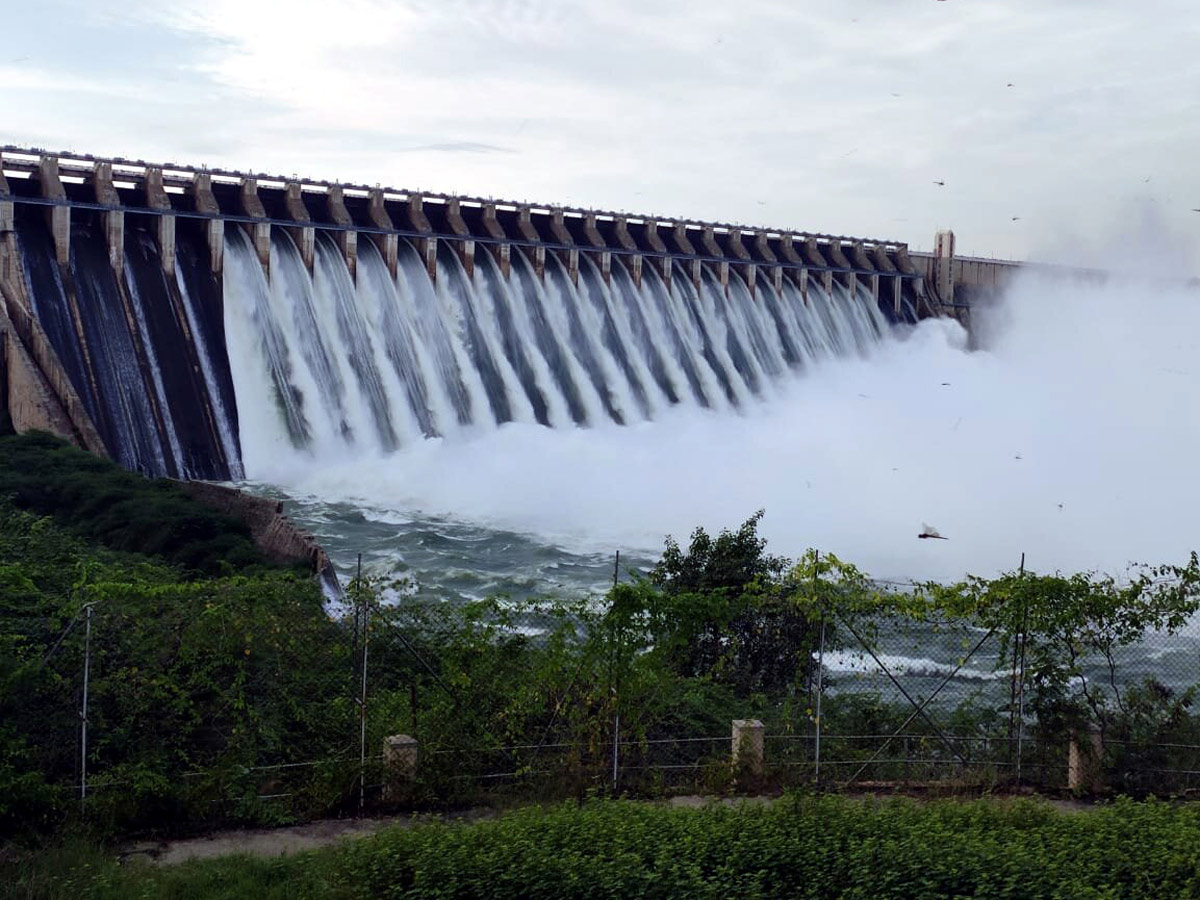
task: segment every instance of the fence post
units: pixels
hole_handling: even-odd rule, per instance
[[[822,721],[823,675],[823,662],[825,647],[826,625],[823,611],[822,616],[818,657],[817,689],[815,723],[815,765],[814,780],[819,786],[820,780]]]
[[[1018,706],[1016,744],[1016,784],[1020,786],[1022,778],[1023,744],[1024,709],[1026,666],[1026,650],[1028,626],[1028,597],[1022,591],[1022,625],[1020,637],[1020,663],[1018,689]],[[1023,581],[1025,571],[1025,553],[1021,555],[1020,576]]]
[[[619,775],[619,751],[620,729],[619,700],[620,631],[614,618],[613,630],[612,673],[612,685],[611,689],[614,712],[612,739],[612,789],[615,795],[618,789]],[[618,549],[615,554],[613,577],[613,588],[616,589],[619,579],[619,567],[620,553]]]
[[[419,743],[416,738],[408,735],[391,735],[383,740],[383,765],[384,769],[383,800],[389,802],[401,799],[404,794],[404,788],[415,778],[419,759]]]
[[[756,777],[762,775],[764,754],[764,724],[759,720],[732,720],[732,765],[735,775],[740,772]]]
[[[359,704],[360,712],[360,753],[359,794],[358,810],[361,816],[365,806],[365,778],[367,720],[366,711],[368,676],[369,617],[370,609],[368,595],[364,590],[361,578],[361,553],[359,559],[359,571],[356,587],[360,595],[362,606],[362,643],[361,678]]]
[[[93,610],[91,603],[85,606],[86,612],[85,639],[85,655],[83,677],[81,712],[81,758],[80,806],[82,815],[85,807],[87,788],[87,754],[88,732],[88,710],[90,667],[90,638]]]
[[[814,782],[819,785],[820,781],[823,681],[823,663],[825,647],[826,625],[824,609],[821,605],[821,626],[818,655],[816,711],[814,724],[815,732],[815,740],[814,753],[815,759]],[[819,550],[814,550],[814,561],[812,587],[813,599],[817,599],[818,566],[820,555]]]
[[[1090,723],[1082,729],[1071,730],[1068,757],[1068,787],[1075,794],[1093,793],[1099,790],[1101,785],[1101,764],[1103,752],[1102,732],[1095,724]]]

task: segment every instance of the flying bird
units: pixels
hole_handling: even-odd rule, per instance
[[[1011,221],[1019,221],[1020,217],[1019,216],[1015,216],[1011,218]]]
[[[936,180],[932,182],[932,183],[939,186],[944,186],[945,182],[940,180]]]
[[[921,532],[918,536],[919,539],[938,539],[945,540],[949,539],[941,535],[936,528],[930,525],[923,523]]]

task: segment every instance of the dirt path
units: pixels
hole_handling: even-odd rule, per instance
[[[127,846],[121,854],[122,858],[146,858],[160,865],[172,865],[195,859],[202,860],[237,854],[265,857],[274,857],[333,845],[342,840],[368,836],[384,828],[397,827],[412,827],[435,822],[470,823],[495,818],[508,810],[477,808],[450,814],[429,814],[374,818],[322,820],[289,827],[224,831],[201,837],[159,842],[144,841]],[[663,803],[671,807],[698,808],[712,804],[733,805],[770,803],[776,798],[768,796],[733,797],[711,797],[690,795],[671,798]],[[1047,800],[1050,804],[1064,811],[1078,811],[1091,808],[1090,804],[1067,800]]]
[[[477,809],[450,815],[417,815],[375,818],[323,820],[288,827],[224,831],[201,837],[166,841],[144,841],[127,846],[121,854],[122,859],[143,857],[162,865],[172,865],[195,859],[209,859],[236,854],[264,857],[274,857],[328,846],[345,839],[368,836],[384,828],[413,826],[435,822],[472,822],[494,817],[500,811],[488,809]]]

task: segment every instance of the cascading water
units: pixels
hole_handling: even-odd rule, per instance
[[[509,434],[544,434],[590,442],[603,432],[641,431],[687,411],[736,419],[769,402],[796,374],[830,358],[864,355],[889,332],[886,320],[862,286],[852,295],[839,284],[829,295],[813,282],[806,296],[789,280],[779,292],[760,273],[752,290],[735,268],[725,289],[712,268],[702,267],[699,285],[678,265],[667,275],[647,261],[639,285],[619,260],[606,281],[595,258],[583,253],[576,281],[553,253],[540,276],[528,255],[514,249],[507,275],[493,256],[481,249],[469,275],[452,244],[440,241],[432,279],[424,255],[402,240],[394,276],[372,240],[360,241],[355,278],[330,236],[318,232],[310,268],[286,229],[273,230],[265,267],[243,227],[226,227],[223,275],[213,277],[204,230],[184,222],[178,230],[175,275],[163,265],[147,221],[127,220],[123,267],[113,270],[99,219],[84,213],[72,219],[71,264],[59,265],[45,223],[33,213],[21,213],[16,224],[36,314],[71,381],[114,455],[129,468],[157,475],[257,481],[286,488],[307,474],[349,464],[406,471],[418,455],[440,454],[446,460]],[[511,479],[504,453],[498,453],[492,483],[501,487]],[[337,558],[340,536],[322,533]],[[527,546],[509,534],[498,546]],[[474,536],[454,546],[476,546]]]
[[[227,231],[224,310],[247,476],[267,491],[286,490],[291,514],[319,535],[335,560],[345,563],[361,552],[369,565],[406,569],[427,590],[450,599],[491,593],[528,594],[565,581],[578,588],[595,574],[594,563],[471,513],[482,479],[488,490],[505,491],[514,474],[512,451],[470,449],[509,440],[534,442],[514,451],[526,461],[539,454],[537,433],[591,446],[608,434],[674,427],[680,413],[739,418],[779,393],[793,375],[838,356],[863,356],[889,333],[889,325],[864,287],[827,294],[814,280],[805,297],[789,279],[778,293],[768,278],[759,277],[752,290],[735,270],[727,292],[707,266],[697,287],[678,265],[668,280],[648,263],[638,286],[623,263],[615,264],[607,282],[590,256],[581,254],[578,284],[555,254],[548,255],[542,278],[526,255],[514,249],[507,277],[492,254],[478,251],[469,277],[453,247],[441,241],[432,280],[417,249],[402,239],[394,278],[373,242],[360,242],[353,290],[346,265],[332,242],[318,235],[314,270],[308,273],[286,232],[272,235],[270,280],[243,231]],[[454,505],[466,522],[422,513],[418,489],[404,487],[405,473],[422,471],[436,457],[443,487],[460,479],[470,495]],[[353,507],[335,501],[340,492],[296,487],[351,471]],[[372,483],[412,499],[390,498],[372,510]],[[638,467],[640,450],[631,452],[630,466]],[[571,491],[561,491],[561,503],[572,504]]]
[[[142,340],[135,314],[129,316],[118,275],[111,266],[103,237],[88,221],[72,229],[69,267],[60,267],[55,260],[53,246],[46,241],[39,222],[20,222],[26,276],[32,288],[34,309],[66,367],[105,441],[124,467],[154,474],[179,474],[179,459],[167,438],[156,407],[159,385],[153,380],[154,364],[144,365],[136,345]]]
[[[216,429],[216,436],[228,468],[225,476],[236,481],[246,477],[241,458],[239,435],[236,418],[236,403],[229,368],[223,324],[219,319],[221,304],[216,292],[217,282],[208,269],[207,260],[202,260],[191,243],[180,243],[177,255],[179,301],[203,382],[201,389],[207,396]],[[219,473],[195,477],[223,477]]]
[[[888,331],[886,320],[862,285],[854,298],[839,284],[831,296],[813,283],[805,299],[789,281],[780,293],[763,277],[752,292],[737,272],[731,273],[728,294],[707,266],[698,288],[676,267],[669,288],[655,268],[647,265],[639,288],[620,264],[608,284],[585,255],[578,285],[555,256],[548,256],[544,278],[538,278],[526,256],[513,252],[511,273],[504,279],[492,257],[480,252],[474,277],[468,277],[453,249],[443,241],[432,282],[416,249],[401,241],[398,278],[393,281],[375,247],[364,242],[356,288],[339,253],[327,236],[318,236],[314,272],[306,271],[290,236],[273,233],[269,287],[247,238],[234,228],[226,239],[225,310],[248,474],[269,474],[259,464],[288,447],[295,458],[314,453],[385,453],[418,439],[527,421],[551,426],[625,424],[653,419],[659,411],[679,404],[742,408],[794,372],[821,359],[870,349]]]

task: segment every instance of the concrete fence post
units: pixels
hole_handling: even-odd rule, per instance
[[[1097,726],[1091,724],[1082,729],[1071,730],[1068,752],[1068,787],[1073,793],[1080,794],[1096,793],[1101,787],[1102,779],[1101,766],[1103,754],[1102,734]]]
[[[419,743],[417,739],[408,735],[401,734],[385,737],[383,748],[383,786],[382,799],[386,802],[398,800],[405,795],[407,786],[411,784],[416,775],[419,756]]]
[[[746,773],[756,776],[762,775],[764,754],[764,724],[755,718],[750,720],[732,720],[732,763],[735,773]]]

